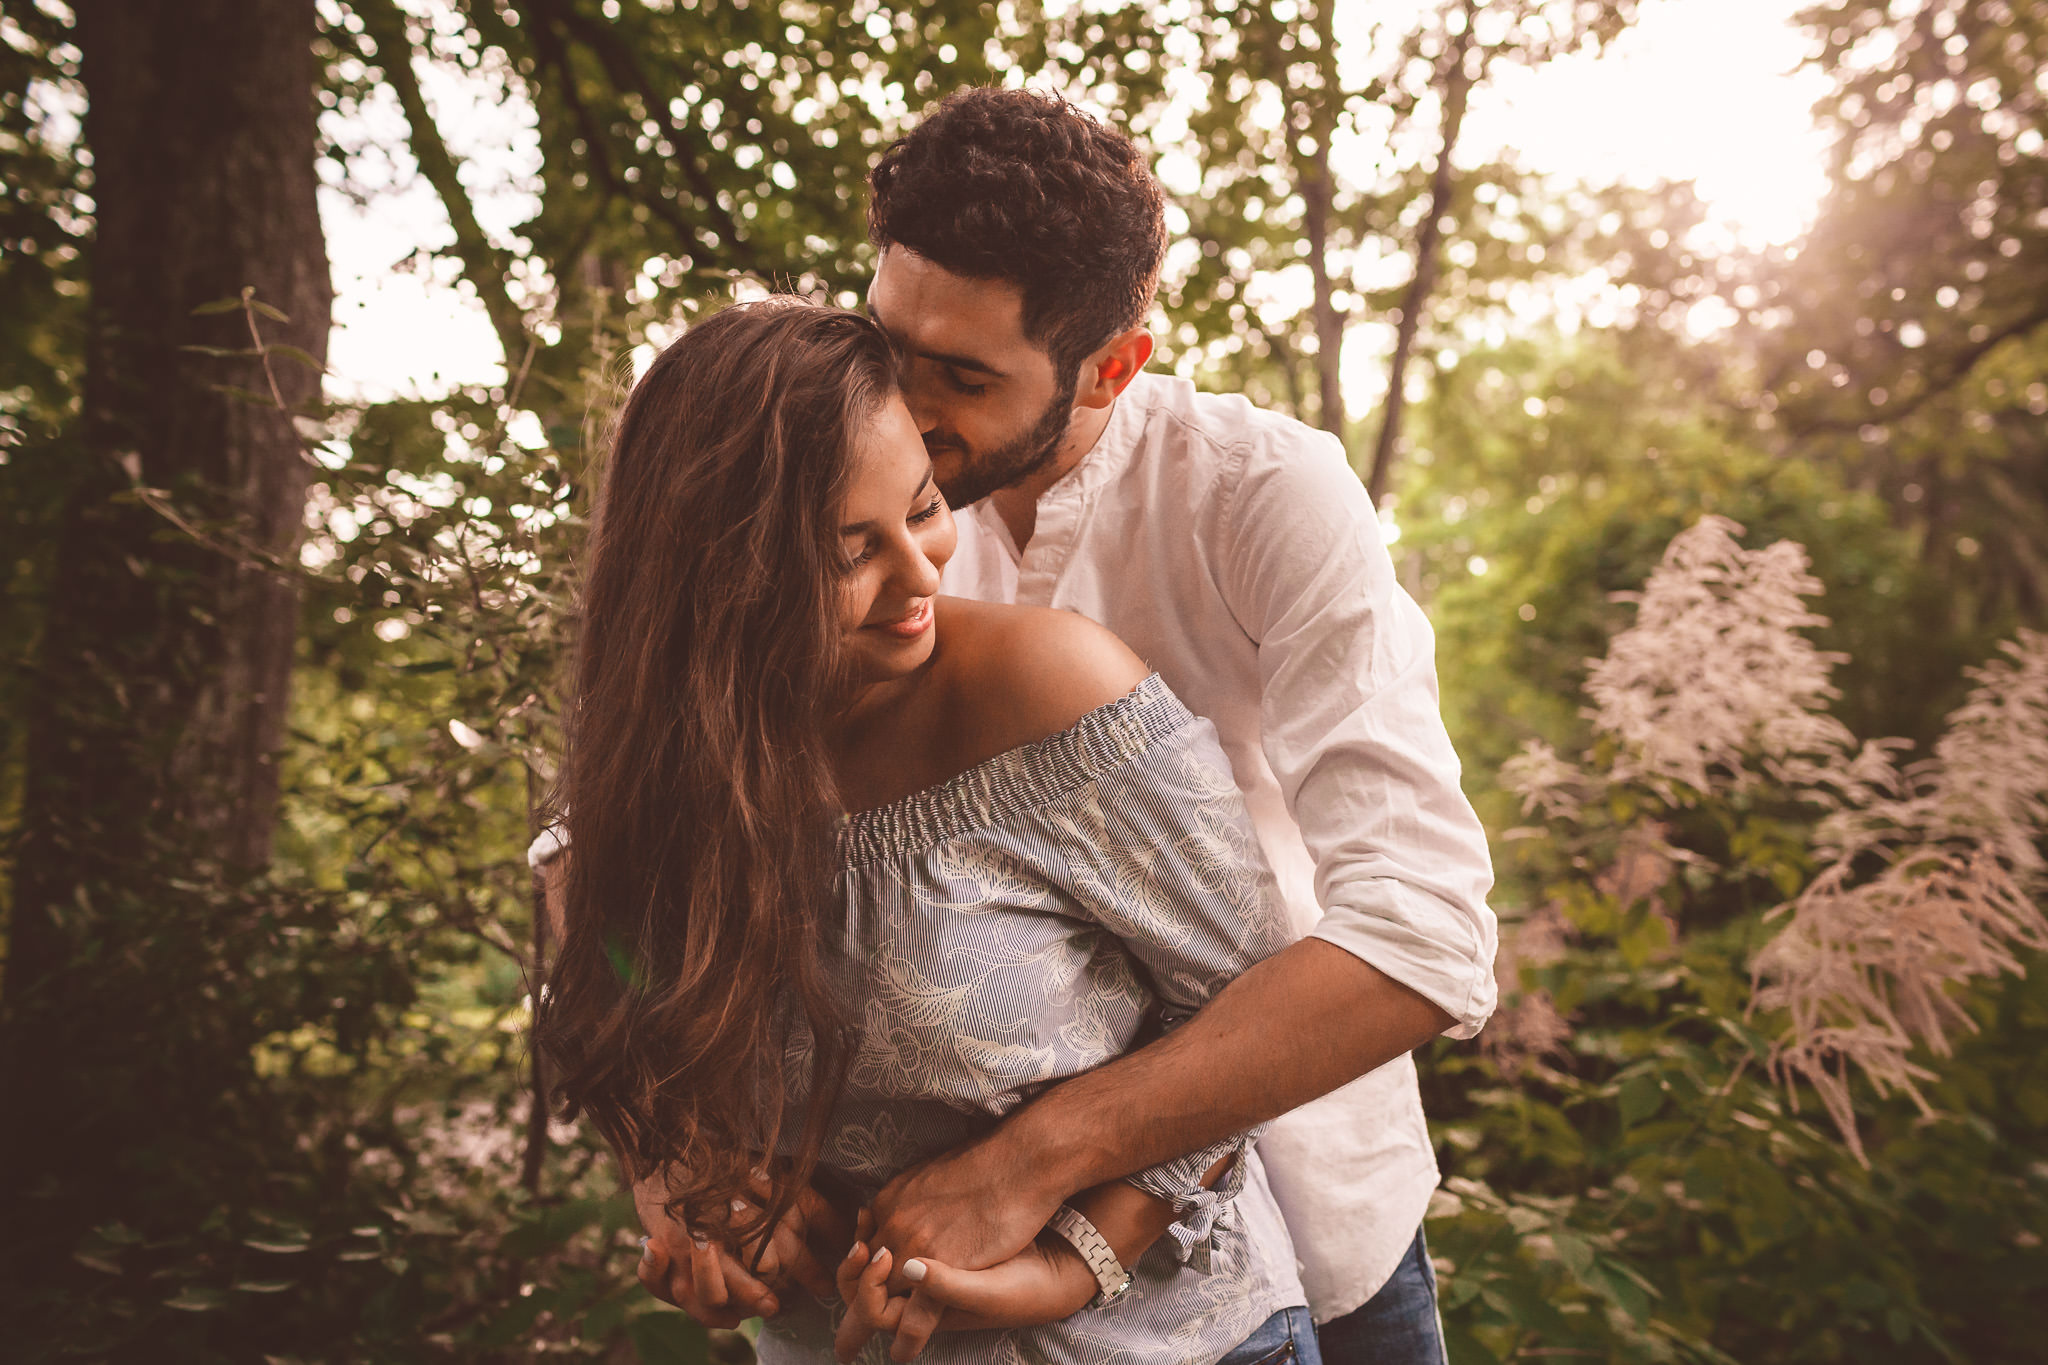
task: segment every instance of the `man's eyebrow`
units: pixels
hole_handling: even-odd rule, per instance
[[[959,369],[987,375],[994,378],[1005,378],[1007,373],[982,360],[962,354],[904,347],[908,351],[920,358],[934,361]],[[888,328],[886,323],[876,309],[871,299],[864,301],[869,318],[886,332]]]
[[[842,526],[840,534],[844,536],[860,534],[872,528],[873,522],[869,520]],[[928,466],[924,479],[913,494],[913,501],[922,496],[933,484],[933,472]]]

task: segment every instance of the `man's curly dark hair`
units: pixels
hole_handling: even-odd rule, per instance
[[[1110,337],[1142,322],[1153,300],[1165,244],[1164,194],[1131,140],[1056,96],[1021,90],[970,87],[949,95],[932,108],[912,132],[889,147],[870,173],[869,236],[879,249],[898,245],[961,277],[1004,280],[1022,288],[1025,337],[1044,348],[1064,374]]]

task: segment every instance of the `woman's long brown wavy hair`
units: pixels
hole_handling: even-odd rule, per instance
[[[630,1181],[667,1170],[670,1212],[693,1224],[723,1225],[762,1155],[793,1147],[794,1161],[776,1164],[772,1218],[812,1171],[847,1058],[848,1015],[834,986],[841,927],[833,889],[837,800],[822,727],[839,694],[841,543],[836,524],[856,439],[896,387],[891,348],[869,319],[789,297],[731,307],[692,327],[655,360],[628,399],[614,440],[589,556],[564,793],[574,837],[566,883],[566,933],[538,1014],[539,1037],[560,1067],[559,1093],[569,1114],[588,1113],[619,1153]],[[811,1076],[784,1077],[790,1029],[806,1025],[816,1044]]]

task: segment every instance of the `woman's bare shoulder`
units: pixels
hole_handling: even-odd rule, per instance
[[[1091,711],[1122,698],[1148,676],[1148,666],[1111,631],[1077,614],[1061,610],[942,599],[939,625],[953,713],[958,723],[972,727],[983,740],[972,747],[993,754],[1066,730]]]

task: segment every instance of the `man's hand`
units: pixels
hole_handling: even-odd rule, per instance
[[[774,1316],[782,1308],[779,1294],[793,1282],[823,1298],[833,1294],[833,1278],[823,1269],[813,1243],[833,1255],[849,1236],[844,1218],[811,1188],[803,1188],[775,1225],[738,1244],[728,1225],[711,1233],[687,1228],[667,1214],[661,1181],[651,1178],[635,1190],[636,1205],[648,1233],[638,1276],[652,1295],[678,1306],[709,1327],[734,1327],[750,1316]],[[734,1200],[733,1222],[746,1221],[772,1194],[764,1177],[752,1188],[757,1204]]]
[[[877,1195],[872,1205],[877,1226],[872,1244],[890,1250],[898,1270],[892,1280],[899,1289],[905,1285],[901,1267],[912,1258],[930,1258],[958,1270],[979,1271],[1009,1260],[1028,1249],[1070,1191],[1046,1179],[1046,1167],[1018,1160],[1001,1128],[985,1137],[900,1174]]]

